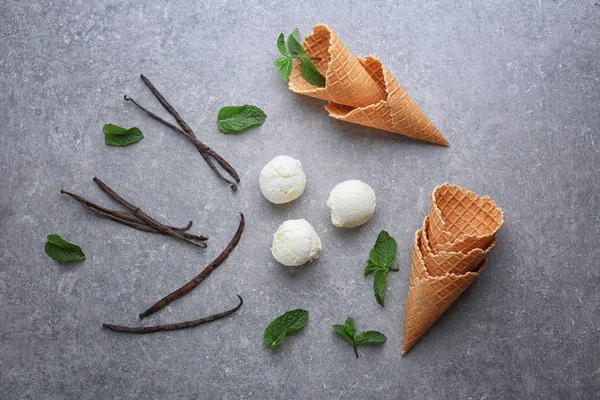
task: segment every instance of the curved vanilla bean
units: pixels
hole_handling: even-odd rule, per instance
[[[238,295],[239,301],[237,306],[224,312],[195,320],[172,324],[143,327],[129,327],[103,323],[103,327],[110,330],[126,333],[139,334],[145,334],[166,331],[180,330],[193,327],[220,319],[230,315],[234,313],[242,307],[243,301],[242,297]]]
[[[233,191],[237,191],[237,184],[224,176],[214,164],[210,157],[211,156],[217,160],[222,167],[239,182],[239,178],[234,168],[211,149],[196,138],[193,133],[189,133],[171,123],[149,110],[142,106],[133,99],[125,95],[124,99],[133,103],[138,108],[152,118],[167,126],[178,133],[190,140],[215,174],[222,180],[230,185]]]
[[[122,212],[115,210],[108,209],[92,202],[78,195],[64,190],[60,190],[60,194],[65,194],[71,197],[82,204],[82,205],[94,213],[97,210],[102,212],[102,214],[98,214],[109,218],[106,214],[113,216],[121,220],[126,220],[133,223],[138,224],[144,224],[144,222],[136,216],[132,214]],[[181,232],[189,230],[192,226],[194,222],[189,221],[187,225],[183,227],[177,227],[165,225],[172,230]]]
[[[122,205],[147,224],[163,233],[177,238],[199,248],[204,248],[207,246],[203,243],[197,243],[181,234],[163,225],[146,214],[137,207],[125,200],[100,180],[96,176],[92,179],[99,187],[103,191],[118,203]]]
[[[241,237],[245,224],[244,214],[240,213],[240,222],[237,230],[232,239],[218,257],[214,260],[202,271],[190,281],[178,289],[172,292],[158,301],[145,311],[139,314],[139,318],[141,319],[150,315],[160,310],[172,302],[182,297],[188,293],[198,285],[211,274],[211,272],[215,269],[224,261],[225,261],[231,252],[237,245]]]

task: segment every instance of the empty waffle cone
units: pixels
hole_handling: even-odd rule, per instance
[[[424,278],[430,275],[428,273],[423,259],[421,250],[420,245],[422,231],[421,229],[416,232],[415,237],[415,246],[413,246],[413,253],[411,270],[410,279],[410,286],[413,286],[414,280],[418,278]]]
[[[457,251],[468,252],[475,248],[486,249],[493,239],[503,222],[503,212],[489,196],[481,197],[465,188],[446,183],[434,189],[431,199],[428,236],[432,248],[438,251]]]
[[[462,274],[451,274],[447,273],[441,276],[430,276],[427,272],[427,268],[423,273],[424,263],[420,248],[420,232],[418,231],[415,239],[411,272],[411,282],[407,299],[402,354],[406,354],[421,338],[435,322],[481,273],[485,267],[487,259],[485,258],[475,271]]]
[[[485,249],[477,248],[473,249],[468,252],[435,251],[430,248],[428,242],[425,226],[429,217],[426,217],[423,228],[421,229],[420,248],[424,264],[429,275],[434,276],[440,276],[447,273],[460,274],[477,270],[479,266],[496,244],[497,240],[494,238],[491,244]]]
[[[289,88],[294,92],[329,101],[326,107],[331,117],[341,120],[405,135],[422,140],[448,146],[449,142],[433,124],[386,67],[377,58],[356,59],[327,25],[321,24],[313,26],[313,33],[305,38],[304,48],[306,54],[314,59],[315,67],[326,77],[326,87],[319,87],[308,83],[301,74],[300,63],[296,60],[290,77]]]
[[[359,58],[358,60],[365,69],[386,92],[386,99],[371,105],[356,108],[330,102],[326,107],[329,112],[329,116],[336,119],[401,134],[417,139],[448,146],[449,142],[446,139],[414,101],[387,68],[377,58],[370,56],[365,59]]]
[[[313,27],[313,33],[305,37],[304,48],[306,54],[314,59],[315,67],[326,77],[326,87],[314,86],[305,80],[300,71],[300,64],[296,62],[290,76],[289,87],[294,92],[353,107],[361,107],[376,103],[386,98],[386,92],[381,87],[360,64],[356,58],[346,47],[332,30],[326,24],[318,24]]]

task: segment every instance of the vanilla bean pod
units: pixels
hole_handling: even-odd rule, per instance
[[[190,126],[188,125],[174,108],[149,80],[143,74],[139,75],[145,84],[165,109],[172,115],[183,130],[193,138],[193,142],[204,147],[204,151],[210,156],[214,158],[235,180],[236,182],[240,182],[239,176],[233,167],[218,154],[198,140]]]
[[[130,101],[146,114],[169,127],[189,139],[194,145],[207,163],[219,178],[229,184],[234,191],[238,189],[236,182],[241,182],[239,176],[233,167],[217,153],[202,142],[196,137],[193,131],[174,108],[144,75],[141,75],[141,78],[164,108],[175,118],[181,129],[170,123],[154,113],[143,107],[134,100],[124,95],[125,101]],[[210,159],[212,157],[235,181],[225,178]]]
[[[120,212],[115,210],[111,210],[98,205],[76,194],[61,190],[61,193],[70,196],[81,204],[85,208],[98,215],[112,220],[141,231],[166,235],[167,234],[149,226],[132,214]],[[195,235],[184,231],[191,228],[192,224],[192,220],[184,227],[174,227],[168,226],[171,230],[180,232],[181,235],[189,239],[199,241],[204,241],[208,240],[208,237],[201,235]]]
[[[244,214],[240,213],[240,222],[237,230],[232,239],[218,257],[214,260],[202,271],[190,281],[178,289],[172,292],[158,301],[145,311],[139,314],[140,319],[148,316],[160,310],[172,302],[182,297],[188,293],[209,276],[211,272],[215,269],[224,261],[225,261],[231,252],[237,245],[241,237],[245,224]]]
[[[203,248],[207,247],[205,243],[198,243],[173,230],[150,217],[137,207],[125,200],[100,180],[96,176],[93,179],[100,189],[118,203],[132,212],[136,216],[150,226],[167,235],[177,238],[190,244],[196,247]]]
[[[142,106],[133,99],[125,95],[123,99],[133,103],[138,108],[152,118],[171,128],[173,130],[182,135],[190,140],[215,174],[222,180],[231,186],[232,190],[237,191],[237,184],[229,179],[222,175],[209,156],[208,152],[212,152],[212,150],[201,142],[194,136],[192,136],[188,133],[149,110]],[[229,168],[236,175],[232,175],[239,183],[239,178],[237,174],[229,164],[216,153],[212,153],[220,158],[216,161],[222,160],[221,166],[226,170]]]
[[[205,317],[195,320],[172,324],[143,327],[129,327],[103,323],[103,327],[110,330],[126,333],[139,334],[145,334],[166,331],[180,330],[193,327],[220,319],[230,315],[234,313],[242,307],[243,301],[242,297],[238,295],[239,301],[237,306],[224,312]]]
[[[136,216],[130,213],[120,212],[120,211],[108,209],[92,202],[76,194],[61,189],[60,193],[68,195],[80,203],[89,210],[98,214],[99,215],[109,218],[115,217],[114,220],[122,223],[125,220],[135,224],[142,225],[145,223]],[[181,232],[189,230],[194,223],[190,220],[187,225],[183,227],[177,227],[165,225],[172,230]],[[149,226],[145,226],[150,229],[145,231],[152,232],[159,232]]]

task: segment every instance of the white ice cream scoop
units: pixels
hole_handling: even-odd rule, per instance
[[[376,199],[375,194],[372,188],[364,182],[357,180],[348,180],[337,185],[333,188],[327,201],[331,216],[332,223],[337,227],[350,228],[358,227],[370,220],[374,213],[376,205]]]
[[[280,263],[287,266],[298,266],[314,260],[320,256],[321,250],[321,241],[317,234],[309,222],[303,219],[285,221],[274,234],[271,252],[275,259]]]
[[[271,202],[277,204],[281,204],[290,202],[298,198],[304,191],[306,184],[306,176],[302,168],[300,161],[288,156],[282,155],[274,158],[262,168],[259,179],[260,189],[265,198]]]

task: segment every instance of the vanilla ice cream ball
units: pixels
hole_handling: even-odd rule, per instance
[[[337,185],[333,188],[327,201],[331,216],[332,223],[337,227],[350,228],[358,227],[370,220],[374,213],[376,205],[376,199],[375,194],[372,188],[364,182],[357,180],[348,180]]]
[[[287,266],[298,266],[314,260],[320,256],[321,250],[321,241],[317,234],[309,222],[303,219],[285,221],[274,234],[271,251],[275,259],[280,263]]]
[[[260,173],[259,182],[261,191],[265,198],[271,202],[277,204],[281,204],[290,202],[298,198],[304,191],[306,184],[306,176],[303,171],[300,161],[288,156],[282,155],[274,158],[267,164],[263,168]]]

